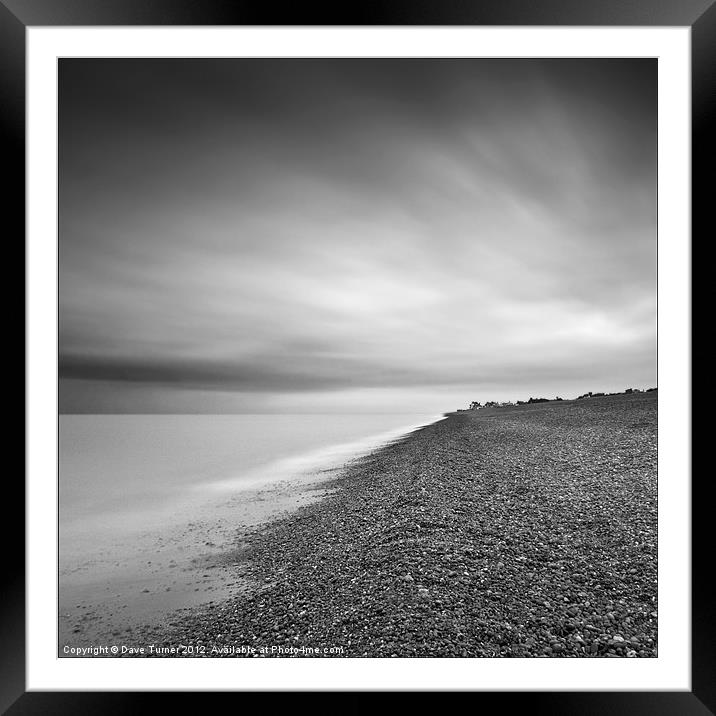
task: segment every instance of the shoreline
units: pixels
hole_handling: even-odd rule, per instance
[[[186,609],[198,608],[250,591],[249,583],[231,571],[244,545],[243,538],[300,508],[322,498],[326,493],[323,483],[330,479],[330,471],[305,476],[295,481],[283,480],[218,500],[203,503],[200,508],[178,520],[175,526],[128,537],[119,549],[109,550],[77,560],[61,571],[59,634],[60,653],[64,646],[78,647],[102,643],[128,635],[148,620],[160,622]]]
[[[110,543],[100,542],[63,556],[60,573],[58,637],[60,656],[66,647],[79,649],[128,637],[145,623],[173,621],[176,615],[251,592],[251,583],[234,572],[247,543],[245,538],[300,509],[324,498],[332,489],[326,486],[346,465],[379,446],[385,445],[420,428],[423,424],[403,426],[349,442],[343,442],[272,462],[251,471],[247,479],[214,483],[201,487],[205,496],[177,503],[171,523],[122,535]]]
[[[352,462],[335,478],[324,483],[328,495],[245,536],[245,549],[231,569],[252,587],[242,595],[173,615],[172,620],[135,630],[125,645],[138,650],[154,645],[154,653],[136,651],[126,656],[285,657],[655,657],[657,652],[656,513],[656,395],[640,394],[602,398],[598,401],[564,401],[455,413]]]

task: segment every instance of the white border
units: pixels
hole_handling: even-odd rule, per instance
[[[582,690],[690,690],[690,276],[690,28],[232,28],[136,28],[28,28],[27,72],[28,190],[28,241],[27,346],[28,350],[27,525],[27,690],[376,689]],[[659,429],[659,657],[655,659],[331,659],[141,659],[58,659],[56,640],[56,354],[57,269],[56,260],[56,65],[60,56],[490,56],[659,57]]]

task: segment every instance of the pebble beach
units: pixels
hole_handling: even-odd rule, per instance
[[[652,392],[457,412],[351,463],[327,485],[324,498],[241,535],[223,556],[227,568],[249,588],[233,597],[173,615],[133,632],[132,644],[153,646],[151,655],[226,657],[528,657],[645,658],[657,656],[657,392]]]

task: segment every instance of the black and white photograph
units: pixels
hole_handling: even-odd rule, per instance
[[[654,658],[658,657],[657,506],[657,58],[128,58],[58,59],[58,578],[58,658]]]

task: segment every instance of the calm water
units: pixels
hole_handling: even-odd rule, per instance
[[[61,551],[76,542],[129,533],[133,530],[160,527],[162,522],[170,521],[180,505],[185,511],[193,503],[220,493],[235,493],[262,483],[287,479],[305,472],[334,467],[414,428],[439,419],[435,415],[395,414],[391,415],[124,415],[60,416],[60,517]]]

